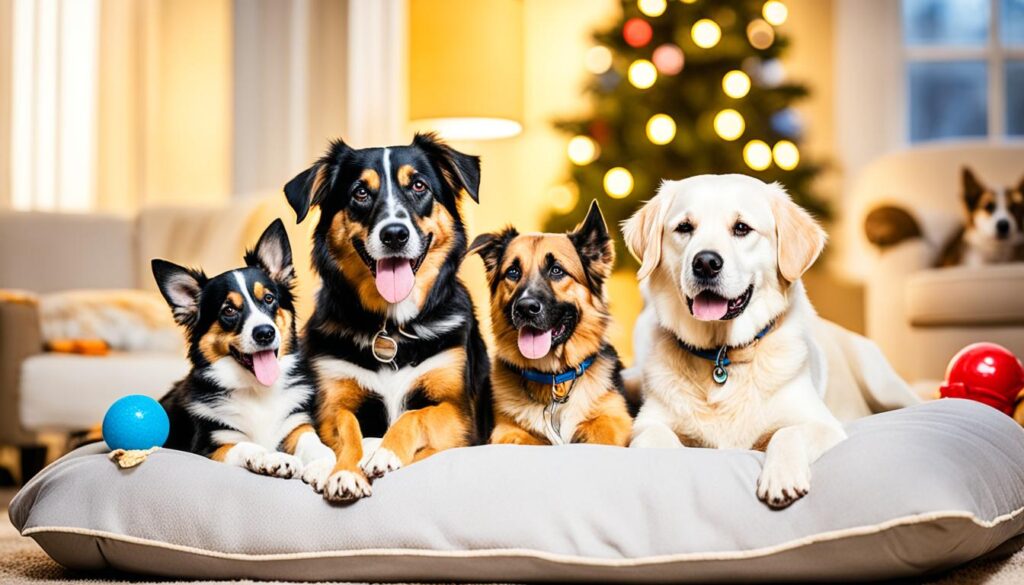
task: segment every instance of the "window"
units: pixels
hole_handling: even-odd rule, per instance
[[[906,91],[909,116],[907,131],[910,142],[967,137],[1024,137],[1024,0],[902,0],[902,32],[906,63]]]

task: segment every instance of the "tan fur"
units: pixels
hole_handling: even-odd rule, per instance
[[[365,169],[360,176],[360,180],[370,189],[373,191],[379,191],[381,184],[381,180],[379,175],[375,169]]]
[[[320,380],[321,404],[317,414],[318,426],[318,433],[322,441],[334,450],[337,460],[334,471],[350,471],[366,478],[358,465],[363,454],[360,428],[354,412],[366,397],[366,392],[358,386],[354,380]]]
[[[444,402],[440,404],[406,412],[388,429],[381,443],[381,448],[390,449],[405,466],[443,450],[458,447],[468,446],[470,423],[468,416],[459,406],[451,402]]]
[[[301,424],[290,432],[283,442],[282,446],[285,453],[291,454],[295,454],[299,438],[307,432],[315,432],[314,427],[310,424]]]
[[[641,262],[641,267],[637,275],[638,281],[647,278],[659,266],[661,259],[661,249],[665,226],[665,215],[668,210],[664,197],[660,197],[656,195],[629,220],[624,222],[623,229],[624,240],[628,248],[637,260]]]
[[[279,306],[274,318],[275,323],[280,333],[281,339],[278,355],[282,357],[291,353],[293,349],[291,346],[291,334],[290,336],[293,318],[293,314]]]
[[[227,293],[227,299],[232,305],[235,309],[240,310],[243,305],[243,298],[240,293],[232,291]]]
[[[772,198],[772,209],[776,222],[779,271],[788,282],[796,282],[821,254],[826,242],[825,232],[811,216],[788,197],[783,195],[777,195]]]
[[[407,187],[412,183],[411,178],[417,171],[410,165],[405,164],[399,167],[396,174],[400,186]]]
[[[253,286],[253,294],[254,292],[253,300],[258,303],[262,301],[267,291],[263,284],[259,282],[255,282]]]
[[[212,453],[211,453],[209,458],[215,461],[220,462],[224,462],[224,461],[231,449],[235,447],[236,443],[227,443],[229,444],[224,444],[219,447]]]
[[[229,349],[238,342],[238,336],[233,332],[224,331],[219,322],[215,322],[211,327],[208,332],[204,334],[200,340],[199,345],[200,352],[208,362],[213,363],[219,359],[229,355]]]

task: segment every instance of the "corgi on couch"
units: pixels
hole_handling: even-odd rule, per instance
[[[292,288],[295,277],[291,250],[283,223],[278,218],[264,231],[255,248],[245,255],[246,266],[211,277],[200,271],[155,258],[151,266],[160,291],[173,311],[175,321],[184,328],[192,370],[160,400],[171,421],[166,448],[188,451],[265,475],[283,478],[302,477],[308,484],[310,475],[334,465],[334,452],[320,441],[311,423],[314,389],[299,376],[297,369],[295,310]]]
[[[939,266],[954,266],[958,265],[977,266],[1000,263],[1024,261],[1024,179],[1014,187],[992,188],[981,182],[970,168],[964,167],[962,171],[962,193],[966,222],[963,228],[948,242],[940,256]]]

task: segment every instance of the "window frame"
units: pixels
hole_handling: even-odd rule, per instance
[[[910,46],[905,42],[902,4],[903,0],[898,0],[897,4],[899,27],[899,41],[902,48],[901,75],[901,105],[905,143],[912,145],[953,140],[986,140],[992,142],[1002,142],[1008,140],[1022,140],[1024,136],[1008,135],[1006,125],[1006,62],[1016,60],[1024,60],[1024,45],[1005,45],[1002,40],[1000,0],[987,0],[989,5],[989,21],[988,42],[982,46],[955,45]],[[987,79],[987,124],[985,136],[958,136],[914,141],[911,136],[910,83],[907,65],[915,63],[942,62],[945,61],[981,61],[986,63]]]

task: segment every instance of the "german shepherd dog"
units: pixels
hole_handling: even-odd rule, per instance
[[[563,234],[520,234],[513,228],[478,236],[469,250],[482,256],[491,288],[491,316],[494,332],[496,357],[491,370],[495,418],[491,443],[534,444],[593,443],[627,446],[632,424],[625,397],[619,357],[605,337],[610,319],[603,286],[614,264],[614,249],[603,217],[595,200],[585,220],[573,231]]]
[[[459,208],[467,196],[477,202],[480,179],[479,158],[455,151],[431,134],[417,134],[409,146],[353,149],[340,140],[334,141],[324,156],[285,185],[285,193],[300,223],[315,206],[320,212],[314,234],[314,265],[322,280],[314,312],[303,334],[304,369],[318,387],[316,417],[320,436],[337,454],[336,464],[312,484],[327,500],[346,501],[372,495],[368,478],[376,478],[446,449],[474,444],[490,423],[490,394],[487,351],[480,334],[470,296],[456,274],[466,252],[466,233]],[[368,442],[364,458],[363,437],[381,439]]]
[[[291,250],[282,221],[277,219],[266,229],[255,248],[245,255],[246,266],[209,278],[202,272],[157,259],[151,265],[160,290],[172,310],[176,322],[185,328],[192,371],[160,400],[171,420],[168,448],[189,451],[259,473],[283,478],[304,477],[304,465],[333,458],[331,450],[321,443],[311,423],[314,389],[298,377],[294,303],[291,289],[294,279]]]

